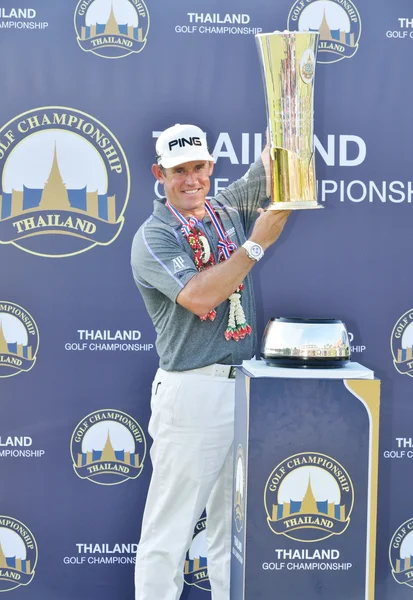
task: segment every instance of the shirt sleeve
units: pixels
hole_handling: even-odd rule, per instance
[[[252,164],[246,174],[238,180],[231,184],[224,190],[223,190],[214,198],[219,202],[225,205],[230,205],[238,210],[245,231],[248,232],[257,217],[257,209],[264,206],[268,202],[268,197],[266,191],[267,181],[265,169],[261,157],[257,161]]]
[[[134,279],[138,287],[155,288],[175,303],[178,295],[192,277],[198,273],[195,265],[191,258],[185,251],[178,241],[173,230],[168,230],[162,227],[153,226],[153,216],[143,224],[136,234],[132,245],[131,262]]]

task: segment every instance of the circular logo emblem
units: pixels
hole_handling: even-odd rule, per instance
[[[76,8],[74,22],[78,43],[82,50],[93,53],[101,57],[112,59],[120,58],[141,52],[145,47],[149,30],[150,20],[147,8],[143,0],[80,0]]]
[[[184,579],[186,584],[197,587],[210,592],[211,588],[208,576],[207,559],[206,523],[206,517],[199,519],[195,527],[191,545],[187,553],[184,568]]]
[[[392,538],[389,549],[389,558],[392,569],[392,574],[397,583],[407,585],[413,588],[413,519],[409,519],[397,529]]]
[[[98,245],[108,245],[116,239],[122,229],[130,185],[129,168],[123,150],[114,136],[104,125],[86,113],[74,109],[61,107],[45,107],[28,111],[11,120],[0,129],[0,157],[1,179],[0,212],[0,244],[12,244],[28,253],[48,257],[63,257],[78,254]]]
[[[407,375],[413,377],[413,308],[404,313],[394,326],[391,336],[391,349],[393,357],[393,362],[396,369],[400,374]]]
[[[39,345],[39,332],[36,324],[33,318],[25,309],[18,305],[10,302],[0,300],[0,378],[12,376],[22,372],[29,371],[34,366]]]
[[[343,1],[339,0],[306,0],[305,4],[302,0],[296,0],[291,9],[288,18],[288,29],[292,31],[309,32],[320,32],[317,56],[317,62],[325,64],[337,62],[345,58],[352,58],[357,51],[361,34],[361,19],[355,4],[350,0]]]
[[[25,586],[31,583],[34,576],[38,557],[38,551],[36,541],[30,530],[21,522],[11,517],[0,515],[0,592],[12,590],[22,585]]]
[[[71,439],[71,453],[75,472],[81,479],[88,479],[94,483],[102,485],[115,485],[139,477],[143,469],[146,452],[146,440],[142,429],[137,421],[126,413],[112,409],[105,409],[93,412],[79,422],[75,429]]]
[[[273,532],[303,542],[311,542],[323,540],[333,535],[341,535],[349,525],[354,499],[353,485],[348,474],[342,466],[332,458],[323,454],[306,452],[289,457],[277,466],[270,475],[265,486],[264,499],[268,525]]]
[[[238,532],[241,532],[244,523],[245,509],[245,465],[243,448],[239,444],[237,451],[235,464],[234,483],[234,515],[235,525]]]
[[[300,74],[303,81],[307,84],[311,83],[314,77],[315,69],[315,58],[313,50],[309,48],[303,52],[300,62]]]

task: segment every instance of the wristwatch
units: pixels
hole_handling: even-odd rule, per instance
[[[248,257],[253,260],[258,262],[263,256],[264,255],[264,251],[262,247],[258,244],[252,241],[248,240],[241,246],[246,250],[246,252]]]

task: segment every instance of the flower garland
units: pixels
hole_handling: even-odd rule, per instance
[[[190,217],[188,221],[167,200],[166,205],[182,224],[181,231],[183,236],[187,241],[194,253],[194,262],[197,269],[200,272],[216,264],[207,239],[198,229],[199,221],[194,217]],[[244,286],[242,282],[235,291],[228,299],[230,304],[228,324],[224,334],[225,339],[228,341],[232,339],[236,341],[243,339],[252,332],[251,326],[246,322],[246,318],[241,303],[241,297]],[[235,250],[237,246],[233,243],[228,241],[217,214],[207,200],[205,203],[206,209],[217,232],[220,239],[219,246],[219,262],[226,260]],[[216,310],[212,309],[207,314],[200,317],[202,321],[208,320],[213,321],[216,316]]]
[[[198,232],[195,228],[191,227],[189,234],[182,232],[184,236],[187,240],[194,253],[194,262],[197,269],[200,272],[216,264],[213,253],[210,250],[207,239]],[[216,310],[212,309],[207,314],[200,317],[202,321],[208,320],[213,321],[216,316]]]

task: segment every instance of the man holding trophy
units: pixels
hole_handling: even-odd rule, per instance
[[[205,133],[194,125],[175,125],[165,130],[156,142],[157,163],[152,166],[153,175],[164,186],[165,198],[154,201],[153,213],[137,232],[133,241],[131,261],[134,278],[157,332],[156,345],[160,361],[152,386],[151,408],[152,412],[148,430],[153,440],[151,451],[153,472],[146,503],[136,561],[135,578],[136,600],[179,600],[183,585],[183,565],[195,526],[205,507],[207,511],[208,570],[213,600],[229,600],[229,577],[231,534],[235,366],[254,356],[257,342],[255,305],[250,270],[281,234],[294,202],[308,202],[308,196],[291,198],[285,207],[286,178],[279,168],[287,168],[291,177],[294,158],[276,152],[274,139],[243,177],[211,199],[207,200],[214,161],[208,150]],[[300,167],[298,187],[303,185],[304,170]],[[274,201],[274,189],[279,196],[280,211]],[[271,187],[272,203],[264,211]],[[292,57],[290,48],[290,58],[302,62],[302,57]],[[274,128],[269,120],[270,135]]]

